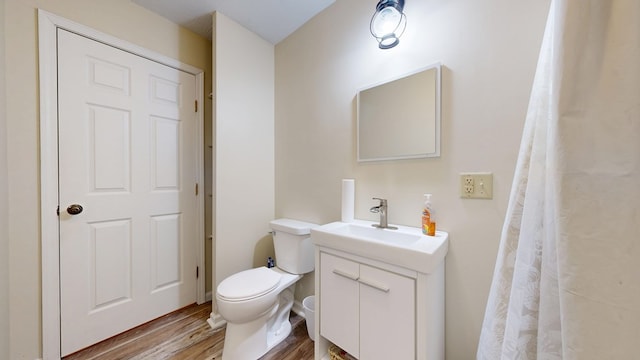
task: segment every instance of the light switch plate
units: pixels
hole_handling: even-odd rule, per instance
[[[493,177],[492,173],[485,172],[479,173],[460,173],[460,194],[461,198],[476,199],[492,199],[493,183]]]

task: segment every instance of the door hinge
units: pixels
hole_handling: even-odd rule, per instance
[[[196,278],[199,278],[199,268],[197,265],[196,270]]]
[[[58,204],[56,211],[57,216],[61,215],[60,214],[60,207]]]
[[[198,196],[199,192],[199,185],[197,182],[195,185],[195,195]]]
[[[198,112],[198,101],[196,100],[194,101],[195,105],[195,112]]]

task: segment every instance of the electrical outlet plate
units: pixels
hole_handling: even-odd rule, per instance
[[[460,194],[461,198],[476,199],[492,199],[493,185],[493,177],[492,173],[485,172],[479,173],[460,173]]]

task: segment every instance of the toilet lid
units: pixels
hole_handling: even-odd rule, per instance
[[[230,276],[221,282],[217,289],[218,296],[227,300],[236,301],[240,301],[258,297],[271,291],[277,286],[280,281],[281,275],[277,272],[265,267],[260,267],[243,271]]]

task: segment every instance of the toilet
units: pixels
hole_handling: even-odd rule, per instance
[[[227,325],[222,356],[223,360],[254,360],[263,355],[287,337],[291,331],[291,324],[289,320],[289,314],[293,305],[295,284],[303,275],[314,270],[315,264],[314,249],[310,236],[310,229],[319,225],[291,219],[278,219],[270,222],[274,243],[276,267],[268,268],[264,266],[239,272],[226,278],[218,285],[216,295],[218,314],[227,321]]]

